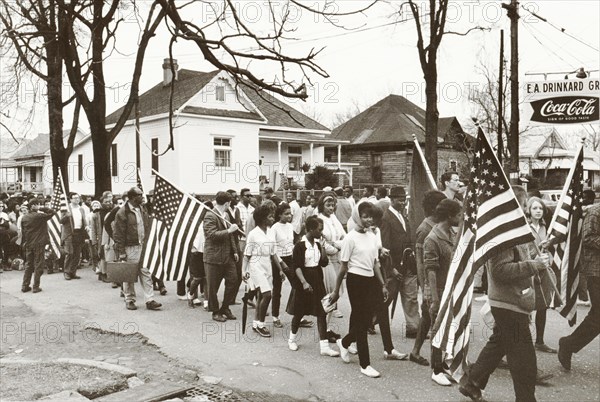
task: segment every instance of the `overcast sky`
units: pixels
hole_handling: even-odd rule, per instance
[[[299,56],[312,48],[326,47],[317,59],[318,63],[331,77],[312,76],[314,86],[308,89],[308,102],[295,101],[293,106],[330,126],[335,115],[358,106],[363,110],[391,93],[402,95],[425,109],[425,95],[423,77],[417,54],[415,24],[407,7],[399,19],[400,1],[389,1],[378,5],[361,15],[338,18],[337,23],[358,30],[350,31],[333,26],[321,16],[312,15],[305,11],[293,10],[296,31],[287,35],[298,40],[284,48],[284,52]],[[549,23],[538,20],[520,8],[520,80],[542,80],[544,76],[524,76],[533,72],[568,72],[583,66],[586,70],[599,70],[600,1],[548,1],[524,1],[520,4],[547,19]],[[444,37],[438,56],[440,117],[455,115],[467,120],[473,114],[464,93],[469,85],[481,85],[480,65],[484,64],[497,71],[500,29],[505,29],[505,58],[510,61],[510,32],[509,21],[499,2],[473,1],[450,2],[447,30],[463,32],[474,25],[491,29],[485,32],[473,32],[466,36],[448,35]],[[124,104],[136,50],[138,26],[130,10],[122,10],[126,22],[121,25],[117,42],[118,52],[113,52],[105,66],[107,84],[115,89],[109,94],[107,109],[109,113]],[[151,42],[147,52],[141,82],[141,93],[162,80],[162,61],[168,54],[168,36],[163,28]],[[181,68],[210,72],[215,68],[203,60],[195,44],[180,41],[175,45],[174,54]],[[266,0],[250,1],[237,2],[242,18],[261,32],[266,32],[270,18],[264,7]],[[34,137],[36,132],[47,132],[44,106],[40,104],[36,125],[27,136]],[[212,13],[206,6],[200,5],[190,15],[198,15],[193,20],[199,24],[207,21]],[[267,79],[271,79],[278,70],[254,63],[251,68]],[[366,2],[340,1],[340,10],[355,9]],[[274,0],[274,10],[281,10],[285,1]],[[88,125],[82,110],[81,128],[88,132]],[[556,27],[585,42],[580,42],[559,31]],[[561,79],[564,75],[551,75],[547,79]],[[15,128],[20,123],[7,121]],[[317,3],[308,1],[309,6]]]

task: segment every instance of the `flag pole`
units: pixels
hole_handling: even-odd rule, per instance
[[[415,145],[415,149],[416,149],[421,159],[427,174],[427,177],[433,189],[437,189],[437,185],[435,180],[432,175],[431,171],[428,165],[416,136],[415,134],[412,134],[413,140]]]
[[[146,187],[143,183],[141,174],[141,170],[138,166],[137,171],[137,175],[141,188],[143,194],[144,202],[147,202],[148,198],[147,197],[146,191]]]
[[[232,224],[233,223],[226,221],[224,217],[218,214],[217,214],[213,211],[205,204],[199,200],[194,197],[190,196],[190,198],[200,205],[205,209],[210,212],[211,212],[217,216],[226,226],[231,226]],[[174,188],[183,193],[189,195],[188,193],[180,188],[169,181],[169,182]],[[159,174],[156,170],[152,169],[153,174],[157,175],[156,176],[160,177],[164,180],[168,181],[165,177]],[[244,236],[247,234],[240,229],[242,228],[238,228],[238,232],[242,235]]]
[[[550,239],[552,232],[553,227],[556,222],[559,213],[564,202],[564,197],[566,196],[576,168],[576,163],[574,163],[571,168],[568,175],[567,179],[564,185],[559,201],[556,206],[552,219],[547,231],[548,235],[547,239]],[[583,141],[575,154],[574,162],[576,161],[579,155],[582,151],[584,144]]]

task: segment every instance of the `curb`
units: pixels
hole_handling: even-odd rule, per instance
[[[0,358],[0,364],[25,364],[48,363],[63,363],[86,366],[116,372],[127,378],[133,377],[137,375],[137,372],[129,368],[109,363],[92,360],[71,358],[60,358],[53,361],[45,361],[24,359],[6,358]]]

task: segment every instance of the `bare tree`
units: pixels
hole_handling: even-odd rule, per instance
[[[12,66],[12,81],[16,86],[16,96],[13,100],[18,106],[19,100],[19,84],[27,75],[32,76],[33,97],[37,92],[37,82],[43,81],[46,85],[47,102],[50,144],[50,150],[53,167],[53,178],[56,179],[60,167],[66,183],[68,183],[68,160],[73,148],[79,117],[80,104],[75,100],[75,108],[69,136],[65,146],[63,136],[63,111],[66,106],[74,101],[73,97],[64,100],[62,91],[63,87],[63,56],[61,44],[58,38],[58,29],[60,17],[60,13],[54,0],[25,0],[18,2],[0,0],[1,9],[0,18],[2,29],[0,36],[4,49],[9,48],[13,53],[15,62]],[[81,78],[85,82],[87,75]],[[8,47],[9,42],[12,46]]]
[[[332,119],[331,128],[335,128],[345,123],[362,112],[359,102],[356,98],[351,100],[351,105],[347,107],[344,111],[336,113]]]
[[[422,70],[424,75],[426,100],[425,155],[428,164],[434,177],[437,177],[437,168],[438,164],[437,149],[438,127],[439,114],[437,106],[438,100],[437,86],[438,82],[437,55],[442,39],[446,35],[457,35],[464,36],[472,31],[486,29],[481,27],[473,27],[462,33],[446,31],[446,19],[449,0],[428,0],[428,18],[421,14],[419,5],[413,0],[407,0],[416,25],[417,35],[417,50]],[[402,19],[402,8],[399,14]],[[428,34],[426,25],[428,25]]]

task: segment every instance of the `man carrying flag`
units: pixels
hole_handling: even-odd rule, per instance
[[[460,380],[460,392],[474,400],[481,400],[481,389],[485,388],[490,375],[497,367],[503,356],[508,356],[517,401],[535,401],[536,358],[529,328],[529,314],[535,307],[533,279],[537,272],[549,268],[549,258],[544,255],[537,257],[535,261],[528,260],[528,250],[523,245],[534,240],[523,211],[527,192],[521,187],[515,187],[515,193],[510,187],[507,179],[488,141],[480,127],[471,170],[470,184],[464,203],[464,221],[460,239],[449,270],[434,330],[435,335],[431,344],[446,353],[451,372],[456,376],[461,365],[465,373]],[[468,352],[471,308],[474,274],[488,261],[490,261],[488,274],[490,306],[495,320],[494,331],[475,364],[466,370],[466,359]]]
[[[115,248],[118,254],[120,260],[125,260],[131,262],[141,263],[142,250],[150,230],[150,222],[147,211],[142,204],[143,192],[136,186],[127,191],[128,201],[116,214],[114,222],[114,232]],[[152,310],[158,310],[162,305],[154,300],[154,296],[151,275],[148,269],[144,264],[140,264],[139,271],[140,283],[143,290],[147,309]],[[136,310],[135,299],[136,296],[134,283],[123,283],[123,291],[125,295],[126,308],[129,310]]]

